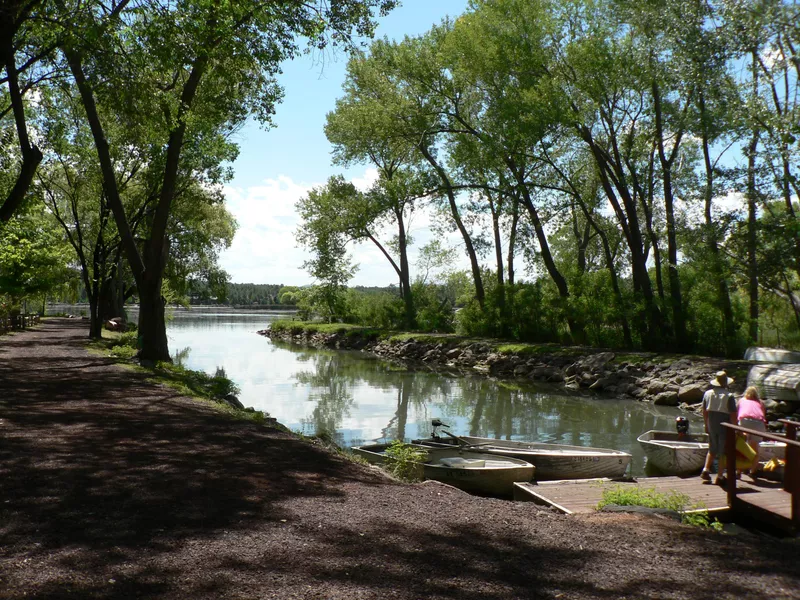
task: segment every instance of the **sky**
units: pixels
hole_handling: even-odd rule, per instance
[[[340,53],[332,55],[304,55],[284,64],[279,81],[284,89],[284,100],[277,106],[273,129],[265,131],[258,124],[248,123],[237,135],[241,153],[233,165],[234,177],[224,190],[228,209],[237,219],[239,227],[231,247],[220,254],[220,264],[229,274],[233,283],[261,283],[300,285],[312,283],[310,276],[301,267],[310,255],[295,242],[295,232],[300,221],[295,210],[295,203],[311,189],[324,184],[330,176],[341,173],[359,187],[366,187],[377,178],[376,170],[367,165],[344,168],[332,165],[331,147],[324,134],[325,115],[334,108],[336,99],[342,95],[347,56]],[[419,35],[447,16],[456,17],[465,12],[468,0],[405,0],[401,6],[379,20],[376,36],[400,40],[406,35]],[[388,262],[371,243],[351,245],[352,260],[360,267],[349,285],[384,286],[397,283],[397,277]],[[429,228],[431,214],[421,209],[413,215],[410,228],[415,244],[410,250],[410,259],[413,266],[417,250],[434,237]],[[453,236],[446,241],[452,246],[457,246],[457,238]],[[464,258],[462,268],[469,265]]]

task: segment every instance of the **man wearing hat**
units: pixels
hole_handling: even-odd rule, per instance
[[[724,452],[726,433],[722,423],[737,423],[736,401],[734,395],[728,391],[728,384],[733,383],[733,379],[728,377],[724,370],[716,373],[715,378],[710,381],[712,388],[704,393],[702,411],[705,424],[705,430],[709,437],[709,449],[701,476],[704,481],[711,481],[710,470],[715,458]],[[720,470],[715,481],[716,484],[724,484],[725,478]],[[726,467],[729,476],[734,472]]]

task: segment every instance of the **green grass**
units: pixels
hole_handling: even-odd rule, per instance
[[[617,364],[626,363],[632,365],[638,365],[647,362],[661,362],[659,355],[651,353],[615,353],[615,356],[612,362]],[[668,362],[666,359],[664,362]]]
[[[476,340],[468,340],[465,338],[460,338],[452,334],[432,334],[409,332],[402,333],[392,334],[387,335],[386,339],[391,342],[397,342],[401,343],[413,340],[414,341],[420,343],[445,345],[457,340],[462,346]]]
[[[577,356],[585,354],[586,350],[578,347],[562,346],[555,344],[537,344],[515,343],[502,343],[495,345],[495,350],[500,353],[518,356],[540,356],[544,355],[565,356]]]
[[[346,333],[358,331],[359,332],[374,332],[374,329],[349,324],[335,323],[318,323],[287,320],[277,320],[272,323],[270,327],[272,331],[281,332],[290,332],[291,334],[312,333]]]
[[[659,492],[654,488],[646,488],[627,486],[615,486],[603,491],[602,498],[597,506],[598,510],[607,505],[632,506],[672,510],[679,514],[683,523],[706,528],[711,528],[718,531],[723,527],[717,520],[710,521],[707,511],[703,510],[705,506],[701,504],[690,505],[690,496],[674,491],[663,493]]]

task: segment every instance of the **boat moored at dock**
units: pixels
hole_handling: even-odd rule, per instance
[[[413,444],[411,445],[426,451],[427,456],[422,466],[424,478],[439,481],[467,491],[482,494],[505,496],[512,496],[514,482],[529,482],[534,476],[535,470],[534,466],[525,461],[512,458],[480,453],[461,453],[458,448],[434,448]],[[386,463],[388,443],[352,447],[352,452],[373,464],[381,465]]]
[[[568,445],[497,439],[468,436],[456,436],[445,431],[446,438],[441,436],[435,430],[445,425],[434,419],[434,432],[430,438],[413,440],[413,443],[434,448],[458,448],[465,453],[478,453],[513,458],[526,461],[536,467],[535,480],[552,480],[606,478],[619,478],[625,475],[632,458],[630,454],[618,450]]]
[[[665,475],[687,476],[699,473],[703,467],[709,446],[707,433],[694,434],[665,431],[651,430],[640,435],[637,439],[644,451],[649,466],[653,467]],[[782,460],[785,455],[786,443],[770,441],[764,441],[759,444],[759,461],[767,461],[773,458],[778,458]]]

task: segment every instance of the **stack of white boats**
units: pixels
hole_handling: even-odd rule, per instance
[[[437,432],[438,427],[448,427],[436,418],[433,423],[434,432],[430,438],[413,440],[412,444],[426,451],[428,458],[424,465],[424,478],[441,481],[468,491],[497,495],[511,495],[514,482],[527,482],[534,478],[538,480],[555,480],[605,477],[618,478],[624,475],[631,460],[630,454],[616,450],[597,448],[454,435],[444,431],[447,437],[440,436]],[[386,457],[385,452],[388,447],[385,443],[353,447],[353,452],[374,464],[382,464]]]

